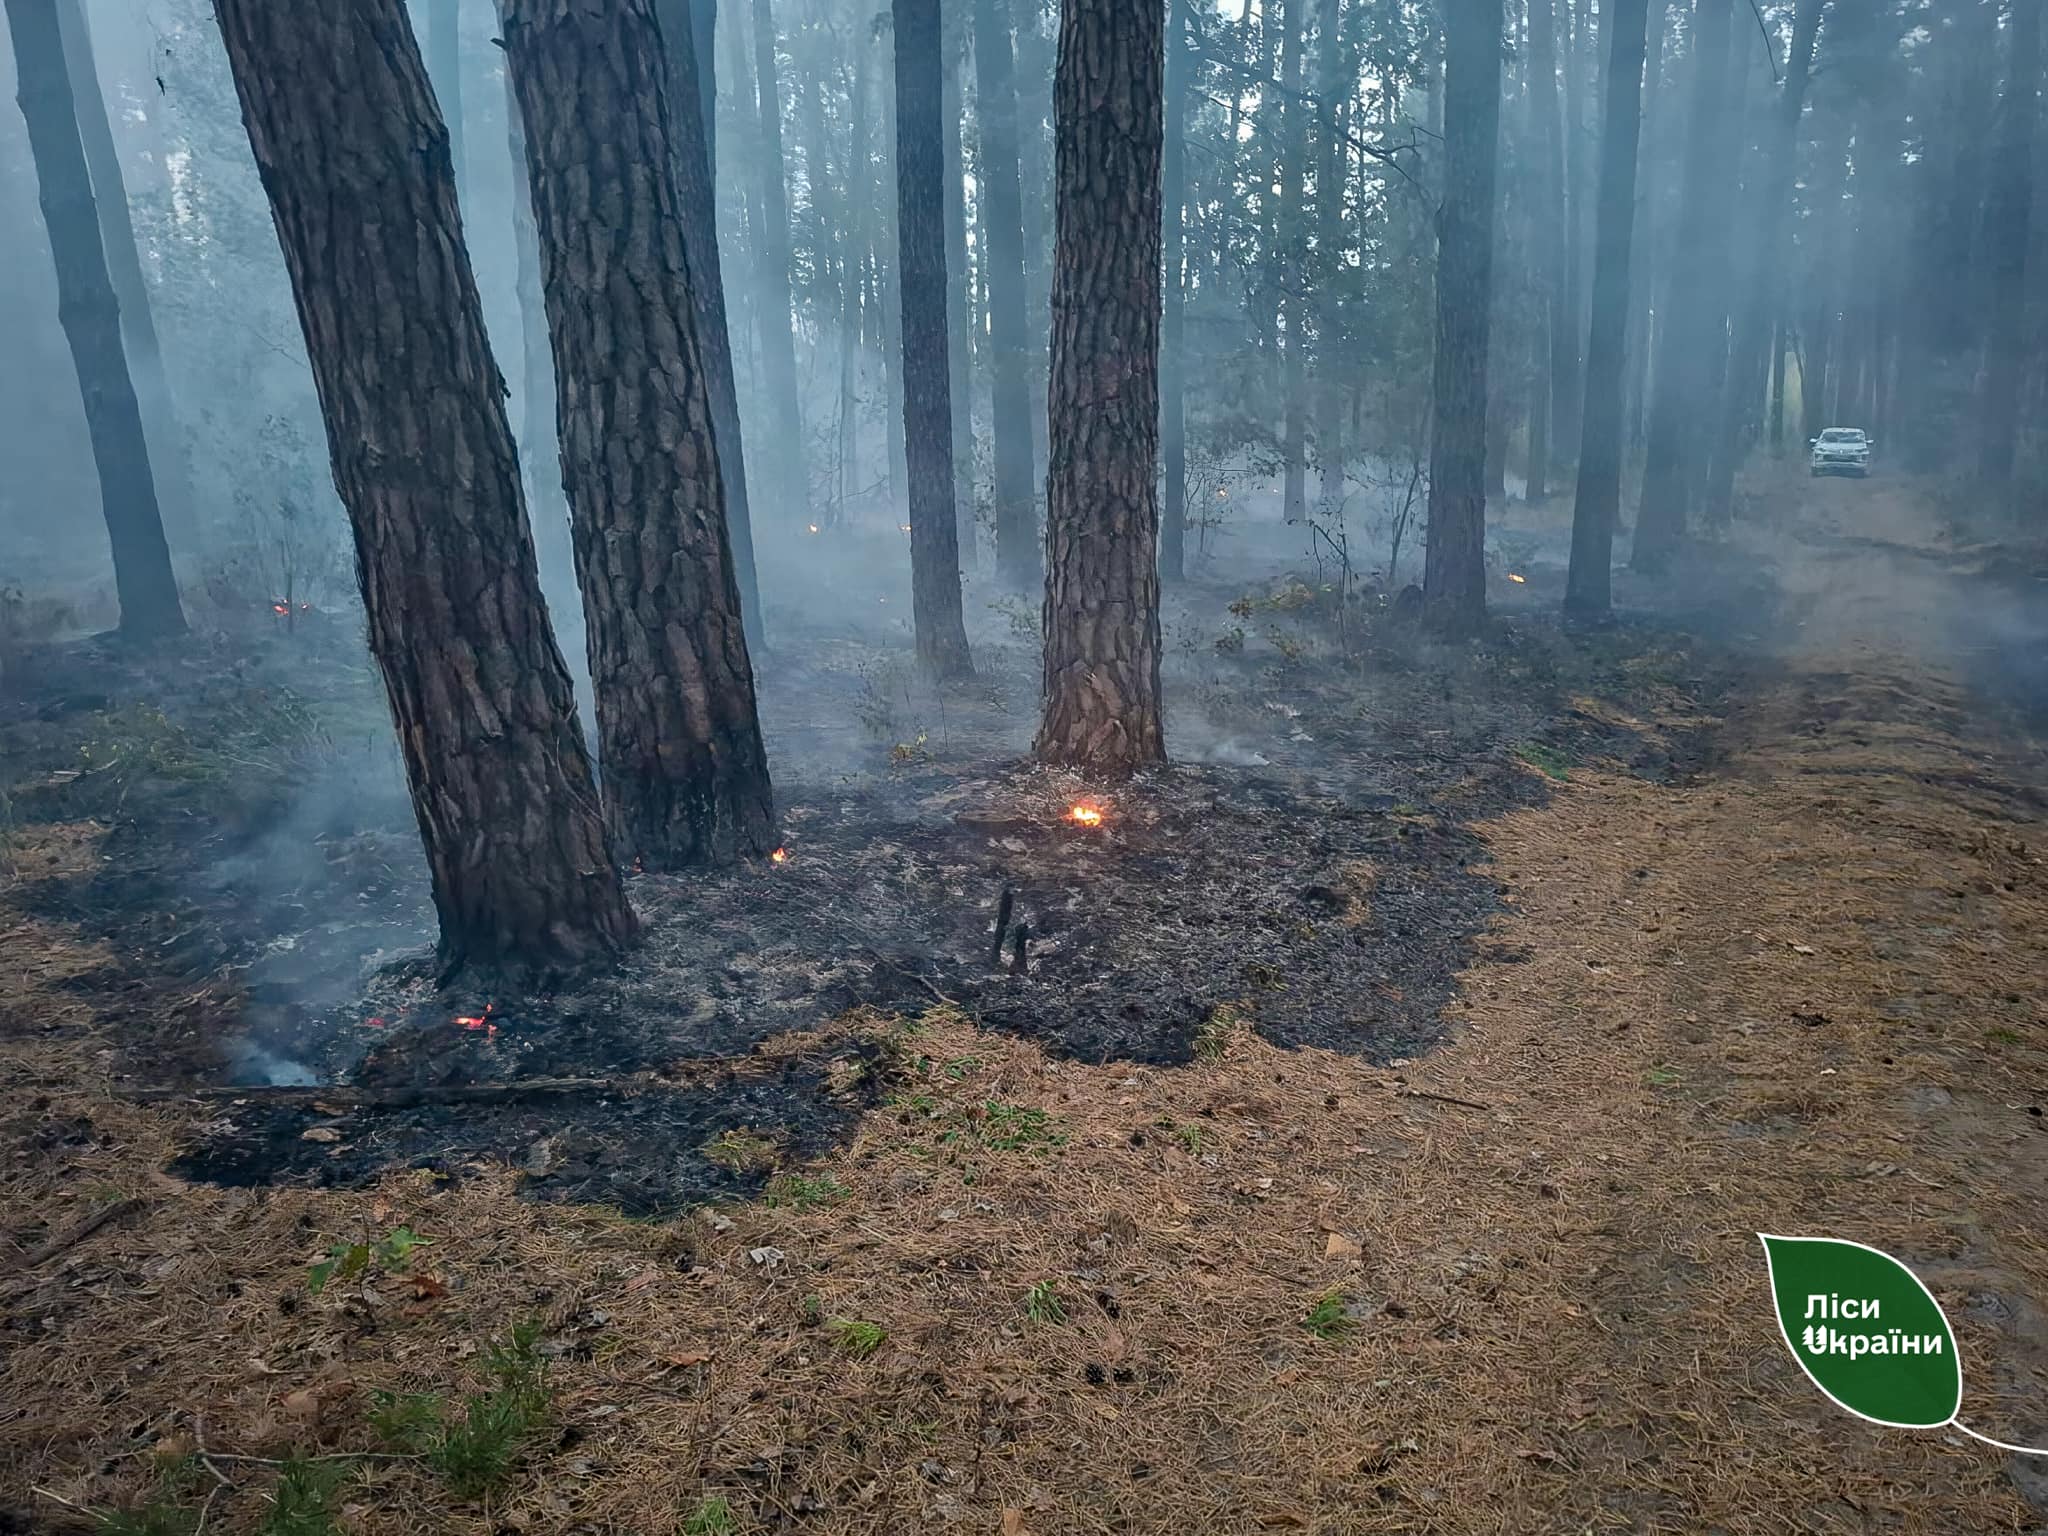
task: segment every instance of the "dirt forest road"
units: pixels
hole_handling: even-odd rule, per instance
[[[133,1193],[146,1208],[42,1268],[1,1277],[0,1492],[28,1522],[70,1518],[48,1493],[93,1508],[136,1496],[138,1447],[360,1447],[366,1393],[458,1381],[478,1335],[535,1312],[567,1347],[552,1367],[564,1433],[512,1492],[453,1510],[406,1462],[369,1465],[345,1497],[359,1531],[789,1531],[1578,1533],[2013,1532],[2048,1528],[2048,1461],[2009,1457],[1951,1432],[1880,1429],[1831,1406],[1788,1358],[1771,1313],[1758,1230],[1858,1239],[1910,1263],[1949,1312],[1964,1356],[1964,1421],[2004,1440],[2048,1440],[2048,827],[2048,762],[2029,728],[2041,596],[1942,541],[1915,502],[1872,485],[1814,487],[1773,549],[1787,651],[1716,725],[1711,768],[1678,786],[1579,766],[1547,801],[1483,826],[1508,904],[1463,978],[1448,1045],[1392,1068],[1233,1034],[1216,1057],[1182,1067],[1076,1064],[934,1008],[915,1031],[935,1099],[1044,1105],[1063,1142],[1055,1160],[988,1137],[965,1185],[901,1111],[882,1108],[813,1172],[836,1193],[651,1224],[503,1199],[513,1175],[489,1173],[442,1191],[404,1174],[365,1194],[226,1191],[178,1185],[157,1172],[181,1128],[172,1110],[108,1102],[83,1084],[7,1093],[16,1183],[60,1227],[94,1189]],[[333,1234],[402,1222],[433,1235],[441,1295],[388,1278],[361,1297],[307,1299],[303,1264]],[[871,1319],[887,1337],[871,1354],[834,1346],[820,1318]],[[93,1127],[54,1164],[30,1133],[76,1117]],[[262,1502],[229,1494],[208,1529],[255,1529]],[[75,1010],[52,959],[35,1008]],[[1060,1315],[1023,1300],[1042,1281]]]

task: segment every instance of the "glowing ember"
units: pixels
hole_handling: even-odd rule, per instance
[[[814,535],[820,533],[820,526],[814,523],[807,524],[809,533]]]
[[[1511,572],[1507,574],[1509,580],[1518,584],[1526,584],[1526,577],[1520,574]]]
[[[786,862],[788,858],[787,848],[777,847],[770,855],[771,861],[778,864]]]
[[[900,531],[907,533],[912,532],[912,526],[906,523],[906,524],[899,525]]]
[[[1068,819],[1082,826],[1097,826],[1103,822],[1104,816],[1100,808],[1085,803],[1073,805],[1067,813]]]
[[[287,615],[290,611],[289,605],[284,603],[272,603],[274,613],[281,615]]]
[[[493,1017],[495,1005],[487,1002],[482,1013],[474,1016],[462,1015],[455,1016],[453,1022],[467,1031],[482,1031],[488,1039],[494,1039],[498,1031],[498,1025]]]

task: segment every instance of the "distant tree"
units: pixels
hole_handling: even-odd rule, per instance
[[[1607,28],[1610,45],[1602,135],[1590,333],[1585,374],[1582,431],[1565,611],[1581,618],[1601,618],[1610,610],[1612,542],[1618,516],[1623,450],[1623,377],[1633,235],[1638,142],[1648,0],[1611,0]]]
[[[955,508],[949,375],[941,133],[942,68],[939,0],[893,0],[896,77],[897,191],[905,429],[908,463],[915,640],[920,663],[936,677],[949,678],[972,674],[964,623]]]
[[[1742,247],[1736,273],[1737,308],[1730,360],[1709,458],[1702,510],[1707,523],[1726,523],[1732,515],[1734,471],[1744,449],[1743,430],[1755,417],[1757,379],[1765,373],[1776,297],[1784,268],[1784,230],[1792,199],[1801,117],[1825,0],[1798,0],[1783,79],[1770,115],[1753,193],[1748,236]]]
[[[1708,413],[1709,347],[1707,290],[1715,285],[1714,260],[1723,233],[1717,193],[1731,149],[1724,131],[1730,0],[1696,0],[1693,16],[1692,60],[1684,177],[1671,261],[1659,313],[1642,501],[1630,560],[1634,569],[1661,572],[1682,542],[1702,471],[1700,422]]]
[[[1302,263],[1304,184],[1310,114],[1303,87],[1307,0],[1280,0],[1280,89],[1273,112],[1281,124],[1278,158],[1278,191],[1273,220],[1278,312],[1284,328],[1278,337],[1282,364],[1282,425],[1281,446],[1284,515],[1290,524],[1306,518],[1306,360],[1304,338],[1309,307]]]
[[[185,621],[162,524],[140,410],[124,350],[118,301],[112,283],[67,67],[56,0],[5,0],[17,71],[19,102],[27,129],[58,288],[60,316],[75,367],[99,479],[114,564],[122,635],[140,640],[184,633]]]
[[[1008,0],[974,0],[981,185],[980,222],[988,280],[992,389],[993,494],[999,575],[1020,588],[1038,580],[1040,559],[1035,510],[1031,388],[1031,346],[1026,307],[1017,114]]]
[[[1184,575],[1184,536],[1187,519],[1186,356],[1186,315],[1188,282],[1187,225],[1188,184],[1186,158],[1193,63],[1187,0],[1167,0],[1168,10],[1164,80],[1166,118],[1162,157],[1163,201],[1164,287],[1159,374],[1161,393],[1161,444],[1164,457],[1164,496],[1160,532],[1159,570],[1164,581],[1179,581]]]
[[[755,226],[759,316],[770,434],[778,449],[772,460],[779,467],[780,514],[785,527],[798,530],[808,522],[809,485],[795,355],[791,279],[790,222],[781,118],[783,107],[772,0],[751,0],[758,139],[758,192],[760,217]]]
[[[1437,321],[1424,590],[1426,612],[1433,627],[1454,634],[1475,630],[1485,618],[1484,534],[1487,383],[1496,162],[1500,105],[1502,0],[1444,0],[1445,49],[1445,189],[1438,215]]]
[[[1533,377],[1529,433],[1528,498],[1534,502],[1547,496],[1549,476],[1556,461],[1555,441],[1566,425],[1563,405],[1573,389],[1576,355],[1574,298],[1567,284],[1568,235],[1564,140],[1567,129],[1559,105],[1558,58],[1554,36],[1554,0],[1528,0],[1529,66],[1528,84],[1536,190],[1531,202],[1531,222],[1538,249],[1539,292],[1543,309],[1539,353],[1543,364]]]
[[[467,193],[468,183],[465,147],[460,36],[460,0],[427,0],[427,55],[429,74],[447,132],[459,199]]]
[[[58,13],[79,132],[87,163],[111,279],[118,302],[123,343],[150,446],[150,463],[164,517],[174,536],[182,540],[193,536],[195,515],[185,464],[185,444],[167,380],[148,285],[144,277],[125,182],[100,83],[89,29],[80,0],[59,0]]]
[[[676,186],[677,152],[666,93],[668,68],[651,0],[502,0],[506,58],[526,126],[527,159],[557,376],[562,457],[586,621],[608,824],[620,854],[659,869],[766,854],[774,842],[771,790],[758,718]]]
[[[1164,761],[1157,557],[1161,223],[1165,6],[1124,0],[1062,0],[1055,102],[1056,237],[1053,274],[1043,715],[1034,750],[1039,758],[1109,774],[1126,773]]]
[[[667,52],[671,137],[676,156],[677,193],[697,331],[703,355],[729,533],[747,637],[751,647],[760,646],[762,623],[743,442],[719,248],[713,154],[715,113],[714,60],[708,48],[715,21],[716,0],[657,0],[656,13]]]
[[[1999,104],[1999,117],[1984,223],[1990,290],[1984,361],[1978,394],[1981,426],[1979,472],[1993,482],[2012,478],[2028,342],[2025,309],[2033,171],[2031,153],[2037,117],[2041,67],[2042,0],[2014,0],[2009,10],[2006,78]]]
[[[334,477],[352,526],[371,651],[384,677],[430,870],[444,967],[572,968],[611,956],[635,931],[602,820],[567,675],[546,618],[503,395],[460,231],[448,144],[401,0],[335,0],[305,8],[261,0],[217,0],[216,9],[255,159],[272,208],[326,420]]]

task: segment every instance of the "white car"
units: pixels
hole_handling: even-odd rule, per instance
[[[1868,475],[1872,441],[1862,429],[1832,427],[1824,430],[1819,437],[1811,440],[1810,475],[1815,476],[1826,474],[1848,474],[1863,478]]]

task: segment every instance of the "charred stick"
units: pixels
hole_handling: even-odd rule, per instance
[[[1031,931],[1027,922],[1018,922],[1014,927],[1010,972],[1015,975],[1023,975],[1028,973],[1029,961],[1029,946]]]
[[[1014,903],[1014,891],[1006,885],[1001,894],[995,922],[993,940],[989,963],[993,967],[1000,964],[1007,930],[1012,918]]]

